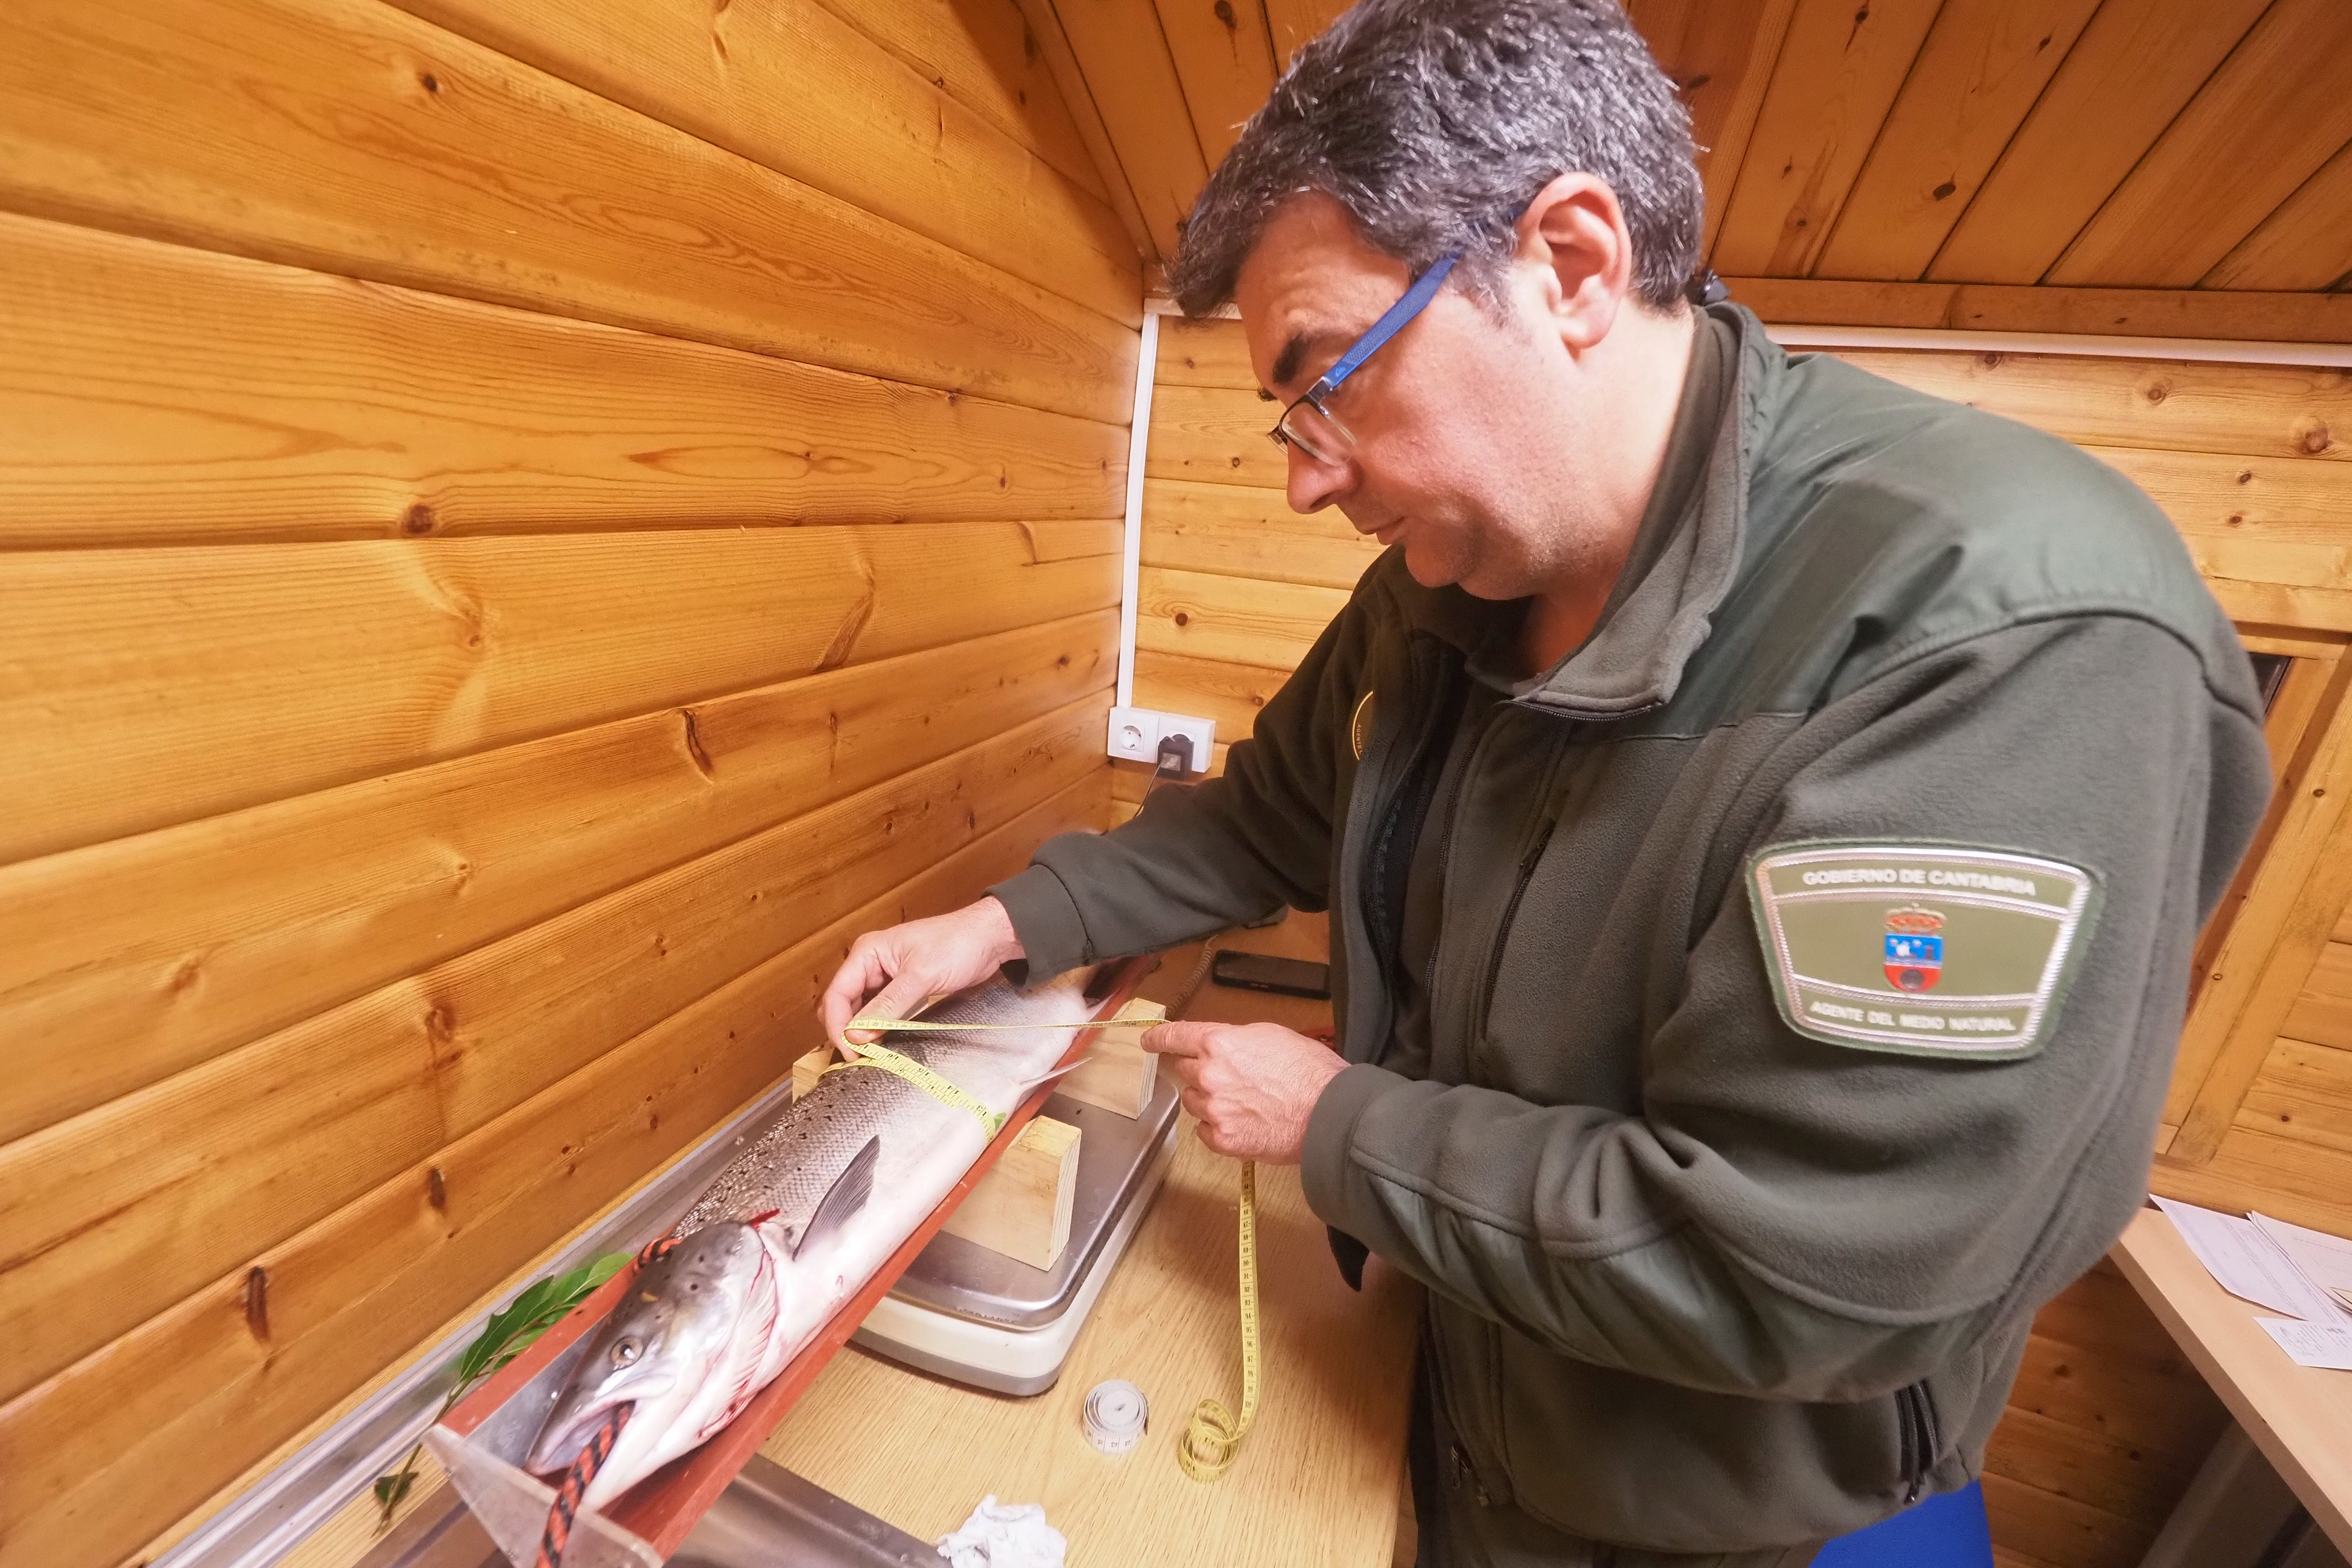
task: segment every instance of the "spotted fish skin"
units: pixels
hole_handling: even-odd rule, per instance
[[[984,1150],[990,1136],[981,1119],[877,1068],[829,1072],[719,1174],[673,1230],[680,1243],[647,1268],[598,1332],[535,1442],[527,1464],[541,1474],[561,1472],[614,1407],[633,1407],[582,1503],[598,1510],[655,1469],[701,1444],[740,1412],[936,1207]],[[973,1033],[908,1032],[885,1037],[891,1048],[930,1068],[999,1116],[1009,1114],[1032,1088],[1052,1073],[1091,1014],[1083,970],[1021,994],[1000,980],[947,999],[923,1013],[924,1022],[1035,1026]],[[871,1190],[846,1217],[825,1198],[864,1156]]]

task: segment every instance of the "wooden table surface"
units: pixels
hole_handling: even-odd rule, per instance
[[[987,1492],[1005,1502],[1043,1502],[1049,1521],[1068,1538],[1073,1568],[1139,1568],[1160,1563],[1386,1568],[1395,1531],[1418,1289],[1373,1259],[1360,1296],[1339,1279],[1321,1224],[1306,1208],[1295,1167],[1260,1166],[1257,1184],[1264,1379],[1259,1416],[1228,1475],[1207,1485],[1186,1479],[1176,1463],[1175,1444],[1200,1397],[1213,1396],[1237,1409],[1241,1392],[1234,1251],[1239,1166],[1205,1150],[1186,1121],[1167,1182],[1077,1341],[1055,1388],[1027,1400],[980,1393],[901,1368],[854,1348],[841,1352],[761,1452],[849,1501],[926,1540],[951,1531]],[[1133,1452],[1107,1458],[1087,1445],[1077,1413],[1087,1389],[1108,1377],[1135,1382],[1150,1399],[1150,1432]],[[1186,1017],[1271,1018],[1300,1028],[1328,1021],[1324,1005],[1203,984]],[[1221,939],[1219,945],[1320,957],[1321,923],[1295,917],[1282,927]],[[1144,994],[1165,1001],[1192,971],[1197,947],[1173,952]]]
[[[2338,1549],[2352,1556],[2352,1372],[2299,1367],[2257,1324],[2257,1316],[2273,1315],[2223,1290],[2197,1258],[2168,1218],[2152,1208],[2137,1215],[2111,1256],[2250,1436]]]

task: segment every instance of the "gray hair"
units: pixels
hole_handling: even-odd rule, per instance
[[[1463,256],[1450,279],[1492,309],[1514,244],[1509,219],[1561,173],[1591,173],[1615,191],[1632,236],[1635,294],[1652,308],[1671,310],[1689,296],[1698,267],[1704,202],[1686,111],[1616,0],[1362,0],[1299,52],[1197,198],[1169,279],[1187,315],[1207,315],[1231,298],[1240,268],[1275,210],[1303,190],[1323,191],[1340,202],[1368,242],[1418,274],[1450,253]]]

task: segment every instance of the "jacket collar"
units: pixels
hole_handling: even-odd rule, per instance
[[[1407,623],[1462,649],[1475,669],[1525,706],[1587,721],[1621,719],[1671,701],[1686,664],[1709,636],[1714,614],[1729,592],[1741,564],[1750,462],[1761,424],[1764,392],[1785,359],[1751,312],[1726,303],[1701,310],[1698,331],[1714,334],[1725,374],[1688,377],[1676,421],[1713,420],[1712,445],[1703,473],[1680,497],[1654,501],[1598,626],[1584,643],[1540,677],[1515,680],[1487,672],[1506,659],[1525,609],[1525,600],[1504,604],[1478,600],[1456,588],[1425,589],[1400,570],[1390,573],[1391,589]]]

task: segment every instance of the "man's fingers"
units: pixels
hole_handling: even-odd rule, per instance
[[[871,933],[857,938],[822,998],[821,1014],[828,1038],[838,1039],[849,1020],[857,1016],[862,1003],[877,984],[889,978],[880,963]]]
[[[1150,1053],[1175,1058],[1197,1057],[1202,1054],[1214,1033],[1226,1026],[1202,1022],[1169,1022],[1160,1024],[1146,1031],[1140,1040],[1141,1048]]]
[[[868,1001],[856,1016],[900,1020],[929,997],[931,987],[903,970]],[[846,1031],[843,1037],[854,1045],[869,1043],[879,1038],[881,1032],[873,1030]]]

